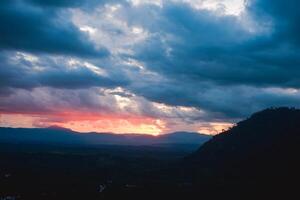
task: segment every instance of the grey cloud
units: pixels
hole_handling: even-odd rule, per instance
[[[151,85],[151,89],[137,86],[132,89],[138,94],[145,97],[151,101],[158,102],[173,106],[182,106],[193,107],[206,112],[205,116],[200,115],[192,120],[196,121],[200,120],[215,121],[227,121],[238,120],[246,117],[250,114],[258,111],[267,107],[275,106],[284,106],[295,107],[299,106],[300,98],[300,92],[296,91],[293,93],[289,93],[288,90],[280,88],[260,88],[249,86],[238,85],[234,86],[222,86],[211,83],[199,83],[196,85],[192,82],[182,82],[179,80],[170,82]]]
[[[12,1],[1,1],[0,6],[0,49],[9,50],[18,50],[37,53],[44,53],[57,54],[74,55],[82,57],[105,57],[109,55],[108,49],[102,48],[97,48],[89,41],[87,36],[80,32],[68,19],[67,14],[63,14],[59,9],[49,9],[29,3],[26,1],[10,0]],[[57,3],[62,5],[67,4],[67,1],[51,1],[53,5]],[[50,1],[45,1],[44,4],[49,3],[50,5]]]
[[[300,20],[297,4],[298,2],[267,1],[257,0],[247,6],[244,16],[254,21],[266,31],[249,32],[249,27],[245,27],[238,18],[231,16],[220,16],[205,10],[196,10],[186,4],[176,3],[165,3],[163,7],[154,7],[150,15],[154,16],[150,25],[143,24],[143,20],[130,17],[131,23],[140,25],[152,33],[149,39],[142,43],[135,46],[135,59],[141,61],[149,69],[166,77],[170,82],[154,84],[148,87],[137,86],[132,88],[133,91],[151,100],[174,105],[194,106],[225,117],[234,118],[244,117],[252,112],[265,107],[288,105],[299,106],[299,99],[291,95],[265,93],[264,89],[273,87],[284,88],[300,88],[300,51],[297,42],[300,31],[296,22]],[[269,27],[269,20],[272,20],[271,27]]]
[[[51,57],[39,57],[37,63],[32,62],[25,59],[22,54],[20,55],[12,53],[3,53],[0,57],[1,64],[0,65],[0,89],[7,92],[7,88],[15,88],[32,89],[36,87],[48,87],[70,89],[74,89],[94,87],[112,88],[129,84],[129,80],[125,77],[120,77],[117,72],[112,71],[107,72],[107,75],[98,74],[90,69],[78,63],[73,67],[67,66],[65,59],[58,60]]]
[[[108,97],[102,96],[100,92],[95,88],[70,90],[58,89],[44,87],[42,88],[36,88],[30,91],[22,89],[14,89],[14,91],[8,95],[4,96],[0,96],[0,102],[1,100],[0,109],[0,113],[18,113],[25,114],[48,115],[56,115],[60,113],[72,111],[78,112],[83,111],[89,113],[102,113],[111,112],[115,110],[115,104],[114,99]],[[111,103],[106,103],[108,101]]]
[[[236,17],[230,16],[217,16],[206,11],[201,11],[195,10],[186,5],[176,4],[171,4],[157,10],[158,14],[162,18],[158,22],[157,29],[150,30],[158,34],[136,47],[136,59],[144,61],[149,68],[172,78],[180,77],[185,79],[199,81],[211,81],[223,85],[229,85],[242,84],[258,86],[272,86],[299,87],[299,71],[296,67],[299,66],[299,51],[293,47],[287,46],[286,50],[284,46],[277,46],[275,49],[273,45],[266,49],[264,48],[258,49],[252,47],[262,46],[270,42],[270,39],[264,35],[251,33],[243,27]],[[289,68],[290,72],[286,71]]]

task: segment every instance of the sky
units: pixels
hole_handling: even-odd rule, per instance
[[[157,135],[177,131],[192,131],[208,134],[216,134],[255,112],[268,107],[286,106],[299,107],[300,101],[300,11],[300,1],[296,0],[283,1],[279,0],[90,0],[0,0],[0,127],[46,127],[57,125],[81,132],[141,133]]]

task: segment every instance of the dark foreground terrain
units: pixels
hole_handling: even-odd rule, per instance
[[[174,142],[152,142],[142,145],[113,144],[109,145],[90,145],[79,143],[77,145],[65,144],[55,142],[49,143],[26,141],[8,142],[7,135],[3,137],[0,149],[0,199],[116,199],[129,197],[133,199],[161,199],[165,198],[188,199],[195,197],[207,199],[222,198],[230,198],[245,199],[251,197],[255,199],[264,199],[277,198],[290,199],[291,194],[298,199],[300,156],[300,110],[287,108],[269,109],[256,113],[249,118],[240,122],[229,130],[215,136],[203,145],[184,141],[186,143]]]
[[[168,166],[192,152],[195,148],[188,148],[183,145],[168,146],[164,147],[160,146],[110,146],[80,147],[74,147],[42,145],[1,144],[0,161],[0,193],[2,197],[9,196],[20,197],[20,199],[52,199],[64,197],[69,198],[76,198],[80,196],[87,197],[96,197],[101,196],[109,190],[113,188],[124,189],[131,189],[136,187],[140,177],[146,174],[150,174],[160,169]]]
[[[87,199],[102,198],[117,194],[122,191],[125,192],[142,187],[145,175],[152,174],[161,169],[168,168],[194,151],[212,137],[196,133],[178,132],[157,137],[145,135],[117,135],[106,133],[99,134],[95,133],[81,134],[57,127],[51,127],[47,129],[22,129],[0,128],[0,199]]]

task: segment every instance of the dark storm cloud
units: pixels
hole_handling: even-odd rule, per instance
[[[122,2],[122,0],[88,0],[90,1],[82,0],[22,0],[29,3],[44,7],[61,8],[73,8],[78,7],[89,8],[91,9],[95,7],[96,6],[102,5],[106,3]]]
[[[117,72],[110,72],[106,75],[98,74],[82,64],[78,63],[72,67],[68,66],[67,63],[63,62],[56,63],[56,61],[49,57],[40,57],[36,63],[26,60],[24,54],[18,54],[6,53],[1,55],[0,56],[0,92],[7,91],[7,88],[15,88],[32,89],[36,87],[49,87],[65,89],[74,89],[96,87],[113,88],[119,86],[124,86],[128,84],[128,80],[125,76],[121,77]]]
[[[243,16],[245,21],[241,21],[236,16],[221,16],[206,10],[197,10],[186,4],[176,3],[165,3],[162,8],[156,8],[154,12],[156,22],[143,26],[154,35],[145,42],[136,46],[136,59],[143,62],[148,68],[170,79],[170,82],[152,86],[151,88],[147,87],[136,86],[133,90],[151,100],[174,105],[194,106],[212,112],[219,112],[228,117],[243,117],[249,113],[268,106],[299,105],[299,98],[286,94],[264,93],[263,88],[273,87],[284,88],[300,88],[300,48],[299,37],[300,33],[299,26],[300,17],[299,10],[299,1],[284,2],[279,0],[274,1],[268,0],[249,1]],[[133,24],[142,24],[142,20],[131,18]]]
[[[41,6],[58,7],[75,7],[82,6],[82,5],[84,2],[84,0],[25,0],[26,2],[34,4]]]
[[[283,89],[281,90],[277,88],[260,88],[249,86],[238,85],[234,86],[222,86],[210,83],[200,83],[196,84],[191,82],[190,83],[178,80],[166,83],[160,83],[151,85],[151,88],[148,88],[136,86],[133,90],[138,94],[143,96],[152,101],[162,103],[173,106],[181,106],[194,107],[209,113],[210,120],[220,120],[239,119],[247,117],[252,113],[267,107],[285,106],[292,107],[299,106],[300,98],[299,92],[291,93],[288,92]],[[203,120],[203,116],[199,116],[200,118],[194,120]]]
[[[11,50],[18,50],[39,53],[64,54],[81,56],[83,57],[88,56],[99,57],[108,56],[109,52],[104,48],[96,48],[87,38],[87,36],[80,32],[67,18],[66,14],[62,14],[59,9],[48,9],[43,6],[39,6],[38,3],[42,5],[75,6],[77,1],[36,1],[35,5],[32,1],[13,0],[9,1],[0,1],[0,49]]]
[[[273,36],[277,43],[282,42],[293,44],[299,46],[300,44],[300,33],[299,35],[300,29],[299,24],[300,14],[299,10],[300,2],[296,0],[293,0],[286,2],[279,0],[256,0],[249,2],[249,6],[248,8],[251,13],[257,20],[262,19],[269,19],[273,22],[274,28],[274,34]]]
[[[47,87],[41,88],[36,88],[30,91],[22,89],[16,88],[8,95],[4,96],[0,96],[0,113],[8,113],[31,114],[48,114],[53,115],[54,118],[57,113],[73,111],[78,112],[82,111],[97,112],[110,112],[115,109],[115,102],[113,99],[109,99],[111,103],[105,104],[108,99],[102,98],[104,94],[101,94],[97,88],[83,89],[69,90]]]
[[[300,87],[299,80],[300,70],[298,67],[300,63],[298,47],[292,47],[292,43],[282,44],[274,44],[273,40],[277,37],[275,33],[252,33],[247,30],[236,17],[230,16],[226,16],[220,17],[208,11],[199,11],[194,9],[187,5],[175,4],[168,4],[162,9],[157,11],[158,15],[162,17],[158,22],[158,26],[152,32],[161,33],[137,47],[137,53],[136,58],[145,62],[151,69],[159,72],[171,77],[199,81],[210,81],[223,85],[229,85],[242,84],[258,86],[273,86],[296,87]],[[291,40],[288,36],[285,40]]]

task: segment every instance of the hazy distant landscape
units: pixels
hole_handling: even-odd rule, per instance
[[[72,130],[59,127],[51,127],[47,128],[35,128],[31,129],[17,128],[1,128],[1,133],[0,138],[2,143],[23,143],[32,144],[36,143],[41,144],[67,145],[74,146],[113,145],[136,146],[156,146],[181,145],[179,144],[194,146],[198,146],[202,144],[212,137],[211,136],[197,133],[187,132],[177,132],[156,136],[149,135],[143,134],[124,134],[102,133],[81,133],[72,131]]]

